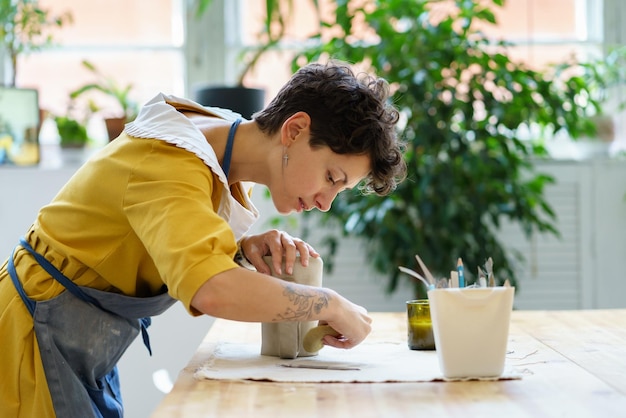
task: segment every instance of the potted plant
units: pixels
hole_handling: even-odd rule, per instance
[[[55,122],[59,136],[61,148],[70,149],[84,148],[90,140],[87,130],[87,124],[93,109],[93,105],[86,111],[82,112],[78,109],[74,100],[70,98],[70,104],[68,105],[67,112],[63,115],[55,115],[53,118]]]
[[[433,22],[431,10],[442,2],[425,0],[387,0],[361,7],[337,0],[335,21],[323,23],[332,29],[331,39],[306,49],[294,59],[294,71],[301,63],[331,58],[366,66],[389,81],[393,89],[392,101],[402,113],[401,135],[407,142],[408,178],[389,197],[363,197],[349,191],[340,195],[321,221],[339,223],[344,233],[361,238],[366,250],[366,258],[373,268],[388,277],[387,291],[394,292],[400,280],[411,280],[418,296],[423,296],[424,286],[398,270],[399,265],[420,271],[414,255],[418,253],[436,277],[448,277],[460,256],[465,263],[468,283],[475,281],[476,268],[492,257],[499,279],[515,282],[514,255],[495,234],[504,219],[519,224],[527,234],[543,232],[559,235],[554,223],[556,215],[544,197],[544,187],[554,181],[551,177],[535,171],[532,158],[545,156],[545,148],[531,141],[520,140],[520,129],[534,124],[556,132],[565,129],[575,138],[590,131],[582,121],[585,110],[578,100],[588,93],[585,85],[566,82],[567,90],[555,79],[553,73],[533,71],[511,58],[507,44],[490,39],[474,29],[477,23],[487,24],[496,22],[493,8],[501,5],[503,1],[478,2],[459,0],[444,3],[453,9]],[[363,40],[355,36],[365,23],[376,36]],[[312,39],[321,40],[321,32]],[[328,240],[336,245],[336,237]]]
[[[592,135],[579,139],[576,144],[589,150],[589,154],[604,156],[608,155],[610,145],[616,136],[616,116],[623,111],[626,106],[626,101],[623,97],[623,90],[626,79],[626,46],[609,48],[606,55],[596,58],[581,60],[572,57],[570,61],[556,65],[557,75],[568,74],[565,78],[567,81],[566,88],[572,88],[574,95],[578,85],[584,85],[589,94],[584,98],[587,102],[583,122],[588,124]]]
[[[86,125],[78,120],[68,115],[61,116],[55,116],[54,119],[60,139],[60,146],[63,148],[81,148],[85,146],[89,140]]]
[[[97,91],[114,99],[119,108],[113,112],[106,115],[104,119],[106,124],[109,140],[115,139],[123,130],[125,124],[135,119],[138,112],[138,104],[130,98],[130,94],[132,90],[133,84],[121,85],[113,78],[102,73],[94,64],[84,59],[81,64],[96,77],[96,80],[80,87],[70,93],[70,98],[74,100],[86,93],[92,91]],[[93,101],[91,105],[93,111],[101,110],[94,107]]]
[[[0,0],[0,37],[2,45],[10,63],[9,67],[10,71],[4,84],[10,87],[15,87],[18,67],[18,58],[20,54],[27,54],[52,45],[53,38],[51,31],[55,28],[59,28],[72,21],[72,15],[68,12],[58,15],[51,15],[49,11],[41,7],[38,0]]]
[[[265,93],[264,89],[245,87],[244,82],[247,75],[252,71],[259,60],[266,52],[278,47],[285,35],[285,31],[294,7],[294,2],[290,0],[265,0],[265,16],[262,29],[257,35],[260,44],[245,49],[241,55],[242,68],[237,77],[237,81],[234,86],[214,85],[199,88],[196,93],[196,99],[200,104],[227,108],[237,112],[249,119],[253,113],[263,108]],[[200,17],[207,11],[213,0],[195,0],[195,17]],[[319,17],[318,0],[311,0],[311,4],[315,7]]]

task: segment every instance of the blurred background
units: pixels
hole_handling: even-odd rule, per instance
[[[292,61],[304,48],[315,47],[320,20],[332,21],[338,8],[347,3],[373,11],[377,2],[319,0],[278,1],[282,15],[267,26],[267,2],[258,0],[43,0],[33,3],[54,19],[43,35],[33,35],[39,46],[23,42],[12,63],[8,32],[5,25],[4,44],[0,49],[0,79],[6,87],[36,91],[41,120],[38,155],[32,165],[0,164],[0,251],[7,256],[20,236],[35,218],[38,208],[47,203],[87,157],[109,141],[106,118],[132,118],[134,110],[160,92],[198,100],[199,92],[210,87],[243,85],[263,91],[261,106],[269,102],[293,72]],[[523,260],[512,264],[519,288],[515,303],[517,309],[571,309],[625,307],[620,262],[626,250],[626,239],[620,233],[626,225],[626,167],[622,158],[626,144],[621,109],[613,119],[611,140],[575,141],[557,138],[547,145],[550,157],[535,161],[536,166],[556,179],[543,193],[558,216],[555,225],[561,237],[538,235],[527,237],[514,222],[503,222],[496,234],[504,246],[523,255]],[[499,8],[489,2],[497,25],[478,24],[482,32],[492,39],[510,42],[509,56],[529,69],[540,71],[548,66],[573,59],[593,63],[626,42],[626,4],[621,0],[508,0]],[[120,365],[127,417],[148,417],[197,348],[212,322],[212,318],[190,318],[179,304],[153,321],[151,336],[154,355],[149,358],[140,340],[133,344]],[[342,235],[333,248],[333,269],[324,276],[324,283],[372,311],[404,311],[404,302],[415,295],[415,284],[405,279],[391,286],[387,275],[368,266],[361,238]],[[316,218],[296,219],[291,217],[277,224],[295,233],[306,233],[311,244],[326,248],[328,229],[316,228]],[[263,215],[255,230],[277,225],[276,214],[262,187],[255,189],[254,199]],[[82,147],[65,146],[60,124],[71,117],[80,123],[71,127],[70,139],[85,138]],[[367,41],[378,34],[356,16],[353,37]],[[455,1],[434,1],[433,19],[454,5]],[[3,0],[0,18],[5,18],[10,8],[22,1]],[[271,44],[250,67],[257,50]],[[22,27],[19,36],[28,35]]]

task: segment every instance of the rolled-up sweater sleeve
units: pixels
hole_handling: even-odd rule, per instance
[[[155,140],[154,145],[132,172],[124,198],[123,207],[130,225],[152,259],[171,296],[181,301],[190,313],[199,315],[191,306],[191,300],[202,284],[217,274],[238,267],[233,260],[236,250],[236,241],[229,224],[216,213],[225,188],[217,179],[214,173],[194,155]],[[169,161],[176,161],[176,167],[163,166]],[[171,158],[171,153],[177,153],[176,158]]]

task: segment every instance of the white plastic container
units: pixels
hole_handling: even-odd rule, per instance
[[[481,378],[498,377],[503,373],[506,353],[511,311],[513,305],[514,287],[467,288],[455,288],[435,289],[428,292],[430,302],[432,325],[440,368],[445,378]]]

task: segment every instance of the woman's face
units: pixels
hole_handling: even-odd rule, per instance
[[[313,149],[309,145],[308,134],[299,136],[284,152],[283,156],[288,155],[287,161],[281,160],[281,171],[276,186],[270,189],[275,207],[282,214],[306,211],[316,208],[322,211],[328,211],[333,201],[339,192],[356,187],[359,182],[370,172],[370,161],[367,155],[352,155],[336,154],[327,147]]]

